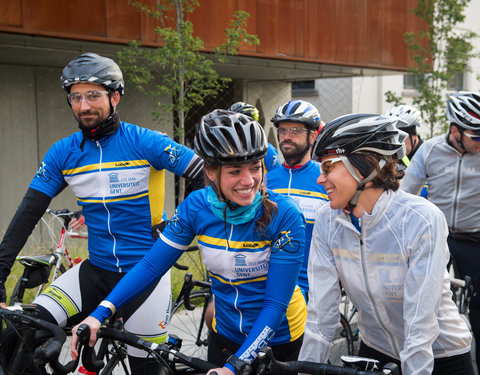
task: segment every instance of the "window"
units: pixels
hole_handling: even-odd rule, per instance
[[[416,90],[418,87],[418,78],[417,78],[412,74],[405,74],[403,77],[403,85],[404,89],[411,90]]]
[[[305,95],[305,94],[310,95],[317,94],[317,92],[315,88],[315,81],[313,80],[309,80],[305,81],[298,81],[292,82],[292,96]]]
[[[448,84],[448,89],[454,91],[459,91],[463,90],[463,73],[457,73]]]

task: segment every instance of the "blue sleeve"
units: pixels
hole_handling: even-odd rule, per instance
[[[193,150],[176,142],[166,135],[154,130],[142,129],[148,134],[139,134],[137,141],[141,144],[148,161],[155,169],[159,170],[166,169],[180,176],[194,178],[199,175],[203,167],[203,160],[196,155]]]
[[[64,152],[59,141],[54,144],[48,151],[41,163],[29,187],[45,194],[52,198],[53,198],[65,182],[62,171],[61,161],[66,159],[67,155]]]
[[[278,152],[274,146],[270,143],[268,143],[267,153],[264,159],[264,163],[266,168],[266,172],[270,171],[280,166],[281,166],[281,164]]]
[[[113,304],[117,310],[146,290],[163,276],[173,265],[183,253],[183,251],[168,245],[159,238],[148,253],[126,274],[105,299]],[[111,315],[111,310],[102,306],[98,306],[90,315],[102,322]]]
[[[302,262],[298,262],[287,264],[282,264],[271,262],[267,280],[264,305],[248,336],[240,348],[235,355],[239,358],[250,363],[256,358],[259,349],[267,345],[285,317],[286,310],[292,297]],[[234,372],[232,365],[226,364],[227,367]]]

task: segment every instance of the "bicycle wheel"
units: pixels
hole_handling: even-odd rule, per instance
[[[340,314],[340,321],[338,326],[336,332],[334,339],[332,343],[333,345],[330,352],[329,361],[330,364],[339,366],[343,366],[343,363],[341,359],[342,355],[354,355],[354,342],[352,333],[351,328],[347,320],[343,314]]]
[[[100,373],[102,375],[126,375],[130,374],[128,363],[128,359],[126,357],[126,353],[121,355],[117,354],[112,355],[105,366]]]
[[[172,310],[172,316],[168,328],[169,334],[173,334],[182,339],[182,345],[181,350],[184,354],[206,360],[207,358],[208,334],[208,329],[205,323],[205,312],[211,299],[211,292],[203,290],[192,291],[190,298],[190,303],[195,306],[194,310],[185,309],[183,297],[179,302]]]

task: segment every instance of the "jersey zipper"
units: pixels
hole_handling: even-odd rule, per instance
[[[364,243],[364,234],[365,232],[362,220],[360,217],[360,227],[363,229],[359,235],[360,243],[360,250],[362,266],[363,272],[362,273],[368,298],[370,303],[373,308],[376,317],[378,322],[387,334],[390,340],[392,347],[397,354],[399,351],[396,344],[393,336],[384,324],[383,320],[380,316],[378,309],[372,294],[368,280],[367,274],[366,257]]]
[[[111,231],[110,221],[111,215],[109,210],[106,204],[106,193],[104,189],[102,197],[103,206],[107,212],[107,225],[108,231],[113,240],[113,244],[112,253],[114,257],[116,260],[116,268],[117,266],[119,272],[122,272],[121,268],[119,265],[120,260],[119,259],[116,254],[116,238]],[[103,150],[99,141],[96,141],[97,147],[98,147],[100,151],[99,170],[100,175],[102,171],[103,155]]]
[[[461,172],[462,168],[461,167],[463,160],[463,154],[458,161],[457,172],[457,176],[455,184],[455,195],[452,213],[452,229],[451,227],[452,232],[456,232],[456,219],[457,215],[456,214],[458,207],[458,198],[460,187]]]
[[[248,335],[244,332],[242,327],[243,323],[243,316],[242,312],[238,307],[237,305],[239,294],[238,288],[233,284],[231,278],[229,280],[229,284],[233,287],[236,293],[235,299],[234,302],[234,306],[237,311],[239,314],[239,325],[238,327],[240,332],[246,336]],[[231,224],[230,231],[229,239],[227,242],[227,247],[226,250],[229,251],[230,249],[228,245],[231,240],[233,233],[233,224]]]
[[[292,169],[287,170],[289,171],[289,176],[288,191],[287,195],[290,195],[290,191],[293,174],[292,176]]]

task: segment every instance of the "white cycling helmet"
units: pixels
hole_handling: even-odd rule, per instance
[[[447,118],[450,122],[458,125],[465,129],[480,133],[480,92],[470,92],[463,91],[451,95],[447,103],[446,114]]]
[[[397,128],[401,129],[409,134],[416,135],[416,128],[420,127],[422,122],[421,113],[417,108],[411,106],[405,105],[398,105],[393,107],[385,113],[385,116],[395,116],[399,118],[404,121],[404,123],[400,122],[397,123]]]

